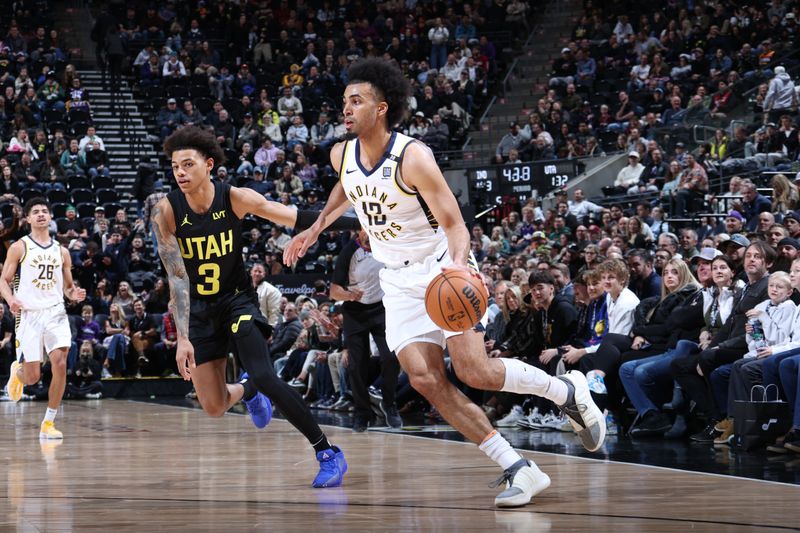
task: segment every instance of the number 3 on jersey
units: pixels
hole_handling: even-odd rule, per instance
[[[198,273],[204,278],[202,283],[197,283],[197,293],[205,296],[219,293],[220,285],[219,281],[220,277],[220,266],[215,263],[203,263],[198,268]]]
[[[386,223],[387,216],[382,213],[382,207],[380,203],[376,202],[362,202],[362,208],[368,219],[370,226],[385,225]]]

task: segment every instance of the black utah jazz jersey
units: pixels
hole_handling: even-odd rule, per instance
[[[212,299],[250,289],[249,277],[244,267],[242,253],[243,245],[242,240],[241,221],[233,212],[230,199],[230,185],[214,181],[214,199],[208,212],[201,214],[195,213],[189,206],[185,196],[180,190],[173,190],[167,196],[174,213],[177,239],[190,282],[192,298]]]

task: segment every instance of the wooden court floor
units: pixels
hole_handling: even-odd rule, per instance
[[[40,444],[37,429],[45,407],[43,403],[0,404],[0,455],[4,471],[0,479],[0,532],[13,531],[218,531],[397,531],[525,531],[659,532],[664,531],[767,531],[796,530],[800,524],[800,490],[797,486],[531,452],[524,452],[551,476],[554,483],[529,506],[516,510],[498,511],[491,505],[497,490],[487,486],[500,472],[473,445],[377,432],[358,434],[340,428],[327,428],[330,439],[345,450],[350,468],[343,488],[316,490],[309,487],[317,468],[309,446],[285,421],[275,420],[264,430],[256,430],[245,416],[229,415],[215,420],[196,410],[154,404],[107,399],[66,403],[57,421],[66,438],[60,445]]]

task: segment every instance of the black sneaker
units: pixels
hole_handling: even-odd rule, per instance
[[[380,404],[380,409],[385,419],[388,426],[392,428],[398,429],[402,427],[403,423],[395,403],[389,405],[381,399]]]
[[[369,424],[369,416],[362,414],[355,414],[353,420],[353,424],[352,428],[354,432],[358,433],[362,432],[366,432]]]
[[[794,430],[786,435],[783,445],[785,449],[789,450],[796,453],[800,453],[800,432]]]
[[[652,410],[645,413],[642,417],[638,418],[636,422],[631,428],[629,432],[631,437],[643,437],[662,436],[671,428],[672,424],[670,418],[664,414],[656,410]]]
[[[700,432],[690,436],[690,440],[694,442],[711,444],[714,440],[720,433],[714,429],[716,422],[712,421]]]

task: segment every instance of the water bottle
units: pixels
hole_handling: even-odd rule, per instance
[[[749,323],[752,328],[751,338],[753,339],[755,348],[756,350],[769,346],[764,336],[763,328],[760,320],[756,319],[750,319]]]

